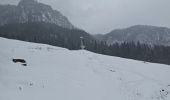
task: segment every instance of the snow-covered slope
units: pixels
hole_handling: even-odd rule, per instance
[[[66,49],[42,44],[38,44],[0,38],[0,96],[0,100],[170,100],[170,66],[166,65],[147,63],[115,57],[106,56],[93,53],[86,51],[71,51]],[[13,63],[12,60],[14,58],[18,58],[26,60],[28,66],[23,66],[19,63]]]

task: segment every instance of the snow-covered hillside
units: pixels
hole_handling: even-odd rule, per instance
[[[0,38],[0,100],[170,100],[170,66],[166,65],[147,63],[115,57],[113,57],[102,55],[80,50],[76,51],[72,51],[62,48],[41,44],[31,43],[8,39]],[[23,59],[27,62],[27,66],[24,66],[20,63],[13,63],[12,59]]]

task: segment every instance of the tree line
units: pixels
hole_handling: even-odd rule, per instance
[[[94,45],[92,46],[87,46],[87,50],[101,54],[107,55],[120,57],[125,58],[131,59],[138,60],[146,62],[150,62],[157,63],[166,64],[170,65],[170,48],[169,46],[153,45],[142,44],[138,42],[138,43],[131,42],[127,43],[126,42],[122,43],[115,43],[111,45],[107,45],[107,43],[106,42],[102,42],[98,43],[96,42],[92,44]],[[93,48],[88,48],[91,47]]]
[[[20,23],[5,25],[0,27],[0,37],[4,37],[7,38],[20,40],[32,42],[41,43],[67,48],[71,50],[76,50],[80,49],[80,37],[84,37],[84,45],[86,46],[86,50],[101,54],[126,58],[137,60],[141,60],[141,61],[157,63],[168,64],[170,65],[170,47],[161,46],[157,45],[151,45],[136,43],[132,42],[128,43],[116,43],[108,46],[106,42],[99,42],[95,40],[92,36],[84,31],[77,29],[66,29],[53,24],[46,23],[40,22],[32,23]]]

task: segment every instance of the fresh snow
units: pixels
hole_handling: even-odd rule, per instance
[[[126,59],[121,58],[102,55],[83,50],[79,50],[73,51],[58,47],[43,44],[31,43],[20,41],[1,38],[0,39],[0,100],[170,100],[170,66],[161,64],[156,64],[145,62]],[[13,58],[26,60],[28,66],[24,66],[19,63],[13,63],[12,60]]]

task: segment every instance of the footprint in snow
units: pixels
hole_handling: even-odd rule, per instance
[[[22,87],[22,86],[19,86],[18,88],[21,92],[23,88]]]
[[[109,71],[113,72],[117,72],[114,70],[109,70]]]

